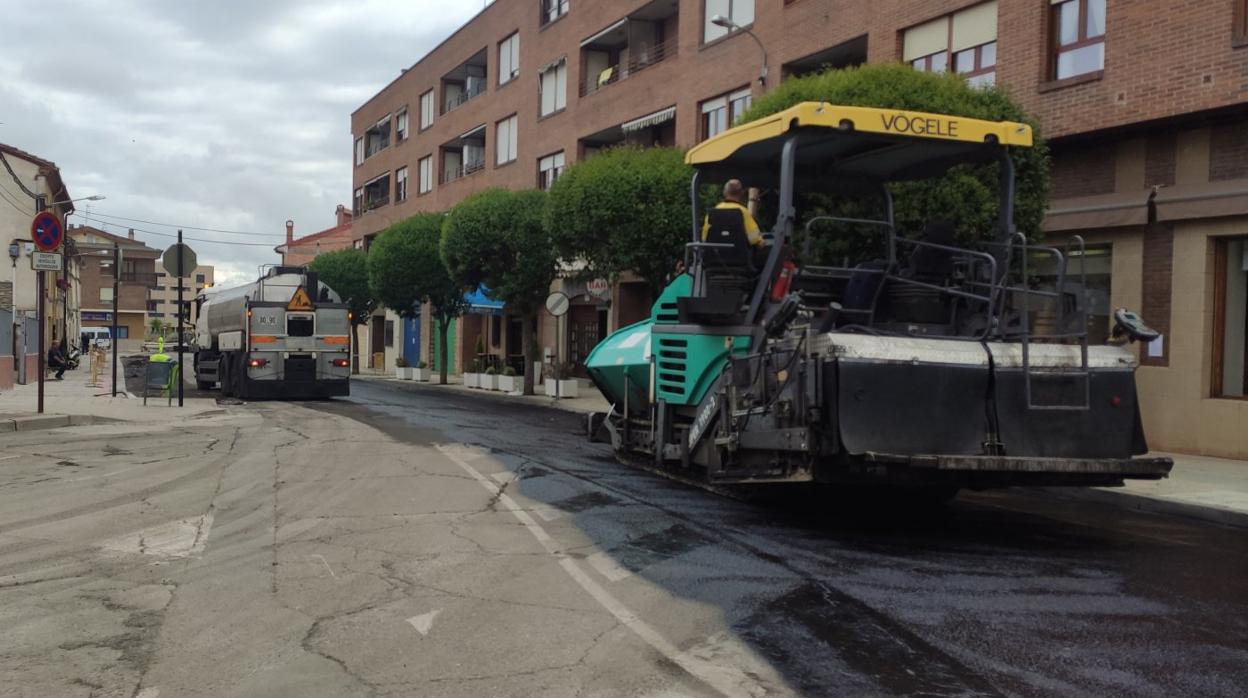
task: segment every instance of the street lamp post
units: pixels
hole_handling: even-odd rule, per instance
[[[766,48],[757,35],[751,30],[737,24],[730,19],[722,15],[714,15],[711,20],[712,24],[731,31],[740,31],[745,33],[752,37],[759,46],[762,53],[762,65],[759,77],[760,84],[765,86],[769,71],[768,66],[768,60]]]

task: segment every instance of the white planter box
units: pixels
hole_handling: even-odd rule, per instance
[[[481,387],[486,390],[498,390],[499,386],[499,376],[495,374],[481,374]]]
[[[544,382],[545,394],[550,397],[569,398],[574,398],[578,397],[578,383],[575,379],[561,380],[548,379]]]
[[[409,369],[412,373],[412,379],[419,382],[426,382],[430,380],[431,374],[430,370],[426,368],[413,368]]]
[[[413,380],[414,375],[413,373],[415,369],[408,367],[396,367],[396,375],[399,380]]]
[[[481,388],[481,382],[482,374],[474,373],[464,373],[463,376],[464,385],[468,388]]]
[[[511,376],[501,375],[496,377],[498,381],[498,389],[503,392],[509,393],[516,392],[522,388],[522,377],[516,376]]]

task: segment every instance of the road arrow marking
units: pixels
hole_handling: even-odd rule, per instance
[[[440,609],[425,614],[408,618],[407,622],[413,626],[422,636],[427,636],[431,629],[435,618],[440,613]]]

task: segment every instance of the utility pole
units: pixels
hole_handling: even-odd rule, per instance
[[[36,272],[37,279],[38,357],[37,366],[38,370],[37,383],[37,413],[43,414],[45,410],[45,403],[46,341],[45,331],[46,317],[46,302],[45,273],[42,269]],[[46,198],[41,195],[35,197],[35,204],[36,214],[42,213],[46,208]],[[12,290],[15,296],[17,291],[15,286]]]
[[[119,282],[121,271],[121,259],[119,243],[114,242],[113,257],[114,278],[113,286],[111,337],[112,369],[112,397],[116,398],[117,392],[118,348],[119,341],[118,334],[118,304]]]
[[[182,374],[183,368],[183,341],[184,325],[183,292],[184,261],[183,234],[180,228],[178,234],[177,279],[178,288],[177,295],[178,328],[177,343],[178,361],[176,371],[178,375],[178,401],[179,407],[184,407],[184,382]]]

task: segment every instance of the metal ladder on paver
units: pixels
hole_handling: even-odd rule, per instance
[[[1021,283],[1019,288],[1022,298],[1021,322],[1022,328],[1021,342],[1025,400],[1029,410],[1054,411],[1088,411],[1091,405],[1091,372],[1089,367],[1087,274],[1086,245],[1082,236],[1075,235],[1068,239],[1063,253],[1055,248],[1041,248],[1054,254],[1057,260],[1058,276],[1055,288],[1057,303],[1056,334],[1032,336],[1030,324],[1030,301],[1034,293],[1029,286],[1028,263],[1031,249],[1023,233],[1016,233],[1012,240],[1018,240],[1020,249]],[[1055,366],[1035,370],[1032,364],[1031,343],[1036,338],[1062,341],[1077,339],[1079,344],[1080,363],[1075,367]],[[1068,404],[1038,404],[1035,398],[1034,381],[1038,378],[1065,381],[1072,380],[1079,386],[1082,400]],[[1077,253],[1080,259],[1080,287],[1074,310],[1079,320],[1078,331],[1064,332],[1067,321],[1065,303],[1065,282],[1072,251]]]

